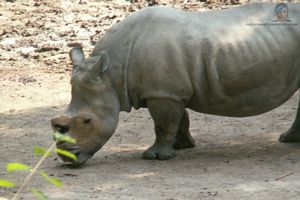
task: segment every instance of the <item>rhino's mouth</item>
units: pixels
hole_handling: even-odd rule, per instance
[[[58,156],[65,162],[70,164],[74,166],[78,166],[84,164],[87,160],[93,156],[93,155],[84,151],[79,148],[81,147],[75,146],[70,146],[65,144],[67,143],[59,143],[58,141],[57,146],[57,148],[68,152],[73,154],[76,156],[76,160],[75,160],[68,156],[58,153]]]
[[[92,155],[84,153],[85,152],[78,152],[74,153],[74,152],[69,151],[67,152],[73,153],[76,157],[78,159],[74,160],[72,158],[59,154],[58,154],[63,161],[73,166],[79,166],[85,164],[88,159],[92,157]]]

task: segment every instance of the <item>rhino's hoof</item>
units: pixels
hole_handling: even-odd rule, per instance
[[[153,145],[153,146],[149,148],[149,149],[144,152],[143,153],[142,158],[144,159],[151,160],[155,159],[162,160],[169,160],[175,157],[176,156],[175,153],[174,149],[172,147],[168,146]]]
[[[195,147],[195,143],[193,139],[189,140],[182,141],[178,140],[174,140],[176,141],[173,143],[173,148],[177,150],[182,149],[190,148],[194,148]]]
[[[290,130],[280,135],[279,140],[280,142],[285,143],[289,143],[300,142],[300,133],[292,131],[290,131]]]

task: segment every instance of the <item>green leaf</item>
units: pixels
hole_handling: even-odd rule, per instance
[[[34,152],[36,156],[44,156],[45,155],[47,151],[42,147],[38,146],[35,146],[34,148]],[[46,156],[51,156],[51,153],[50,153]]]
[[[15,184],[7,180],[1,179],[0,180],[0,187],[15,187]],[[0,199],[1,200],[1,197]]]
[[[2,197],[0,197],[0,200],[9,200],[9,199]]]
[[[48,200],[49,198],[42,192],[36,189],[32,188],[31,191],[32,194],[35,195],[38,199],[43,200]]]
[[[59,179],[50,177],[49,175],[42,171],[41,170],[40,174],[42,177],[50,183],[58,187],[62,186],[62,183]]]
[[[55,132],[54,135],[55,140],[60,141],[62,141],[73,144],[76,144],[76,139],[72,137],[62,134],[58,132]]]
[[[6,167],[6,168],[8,172],[17,171],[25,171],[31,169],[31,167],[25,164],[19,163],[8,163]]]
[[[58,149],[55,149],[56,153],[72,159],[72,160],[77,161],[78,160],[76,155],[70,152],[60,149],[56,148]]]

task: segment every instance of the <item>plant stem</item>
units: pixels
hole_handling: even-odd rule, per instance
[[[53,143],[49,149],[47,151],[41,158],[32,170],[31,170],[30,174],[26,177],[23,183],[11,200],[17,200],[17,199],[19,195],[26,185],[28,185],[29,182],[38,169],[47,157],[48,156],[50,152],[52,152],[56,145],[56,142],[53,142]]]

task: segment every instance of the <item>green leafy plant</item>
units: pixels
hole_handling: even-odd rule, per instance
[[[54,135],[55,140],[52,144],[47,150],[43,148],[38,146],[34,147],[34,153],[38,156],[42,156],[38,162],[34,167],[21,163],[13,162],[15,163],[8,163],[6,167],[6,171],[11,173],[17,171],[26,171],[30,173],[24,180],[22,184],[11,200],[17,200],[21,193],[29,183],[33,176],[37,173],[49,183],[57,187],[62,186],[62,182],[59,179],[49,176],[46,172],[38,170],[47,157],[51,156],[51,152],[56,152],[56,153],[64,156],[76,161],[78,157],[72,153],[61,149],[55,148],[56,144],[56,141],[64,141],[73,144],[77,143],[75,139],[69,136],[67,136],[57,132],[55,132]],[[35,188],[31,188],[31,192],[37,199],[42,200],[48,200],[49,198],[41,191]],[[0,187],[4,187],[9,188],[16,187],[16,184],[8,180],[0,179]],[[4,197],[0,197],[0,200],[9,200]]]
[[[48,200],[48,197],[42,192],[38,190],[33,188],[32,190],[31,188],[31,193],[35,195],[33,196],[36,196],[38,199],[43,200]]]
[[[7,180],[0,179],[0,187],[15,187],[15,184]]]
[[[25,171],[30,169],[31,167],[25,164],[19,163],[9,163],[8,165],[7,163],[6,169],[8,172],[19,171]]]

